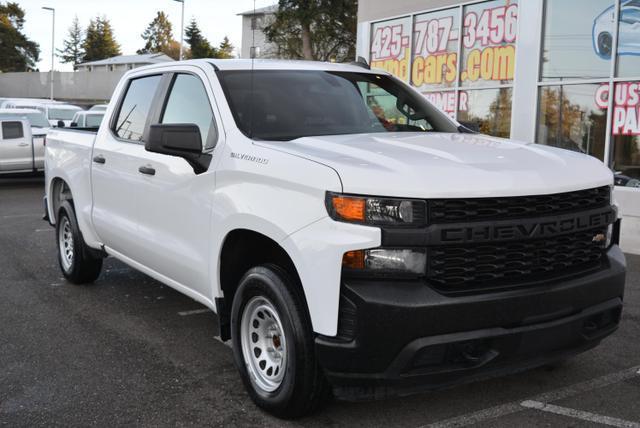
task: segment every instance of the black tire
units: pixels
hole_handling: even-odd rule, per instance
[[[233,300],[231,315],[231,325],[234,359],[248,393],[256,405],[279,418],[290,419],[310,414],[321,406],[329,396],[329,387],[315,356],[314,335],[304,299],[298,283],[286,271],[275,265],[265,265],[250,269],[241,280]],[[283,351],[287,359],[283,377],[279,386],[272,392],[265,391],[253,380],[243,354],[240,332],[243,314],[248,303],[256,298],[265,298],[273,305],[281,322],[287,347]]]
[[[95,256],[90,248],[86,245],[84,241],[78,225],[74,209],[69,201],[62,201],[58,213],[56,224],[56,242],[58,250],[58,261],[64,277],[69,281],[75,284],[85,284],[94,282],[100,274],[103,261],[101,257]],[[73,246],[65,245],[61,238],[61,234],[71,235],[66,241],[71,241]],[[63,252],[63,251],[72,254],[68,259]]]

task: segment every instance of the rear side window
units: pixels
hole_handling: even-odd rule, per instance
[[[103,115],[99,115],[89,114],[91,115],[86,115],[86,122],[85,126],[88,127],[99,127],[102,121],[103,117]]]
[[[191,123],[195,124],[199,127],[204,148],[212,148],[216,141],[214,119],[209,99],[204,86],[199,78],[193,75],[187,74],[178,74],[175,78],[161,121],[164,124],[184,124]]]
[[[121,138],[138,142],[143,140],[143,136],[145,125],[151,109],[151,105],[157,88],[161,80],[161,75],[155,75],[131,80],[125,96],[120,107],[115,126],[114,131],[117,136]]]
[[[8,122],[2,122],[2,135],[3,139],[16,139],[23,138],[24,134],[22,122],[16,121]]]

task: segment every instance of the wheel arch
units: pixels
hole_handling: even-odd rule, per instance
[[[230,311],[234,296],[242,276],[252,267],[267,264],[274,264],[285,270],[292,278],[296,287],[300,290],[305,301],[305,305],[308,313],[308,306],[298,270],[292,257],[276,240],[267,235],[252,229],[242,228],[235,228],[226,234],[220,248],[218,260],[218,285],[220,297],[215,299],[220,325],[220,335],[223,340],[230,339]]]
[[[59,176],[57,176],[51,179],[49,186],[48,198],[49,202],[49,217],[52,224],[56,224],[59,211],[62,201],[69,200],[73,207],[73,193],[67,180]]]

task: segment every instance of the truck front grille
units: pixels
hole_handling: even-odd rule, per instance
[[[530,285],[543,281],[547,282],[562,277],[582,274],[602,268],[604,261],[602,243],[594,243],[593,236],[606,231],[595,229],[548,238],[511,242],[493,242],[477,244],[433,246],[429,248],[427,279],[435,288],[446,293],[463,293],[489,291],[500,288]]]
[[[429,210],[428,215],[430,224],[499,220],[518,218],[525,218],[538,217],[584,211],[597,208],[604,207],[610,204],[610,189],[608,185],[596,188],[556,194],[513,197],[472,198],[462,199],[435,199],[429,201]]]

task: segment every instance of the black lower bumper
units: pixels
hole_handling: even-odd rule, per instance
[[[625,276],[625,257],[616,245],[608,251],[608,267],[590,275],[525,289],[469,296],[449,297],[438,293],[421,282],[356,280],[343,282],[341,305],[341,330],[338,338],[318,337],[316,343],[318,357],[338,397],[349,399],[371,399],[446,387],[456,384],[529,369],[591,349],[617,328],[621,315]]]

